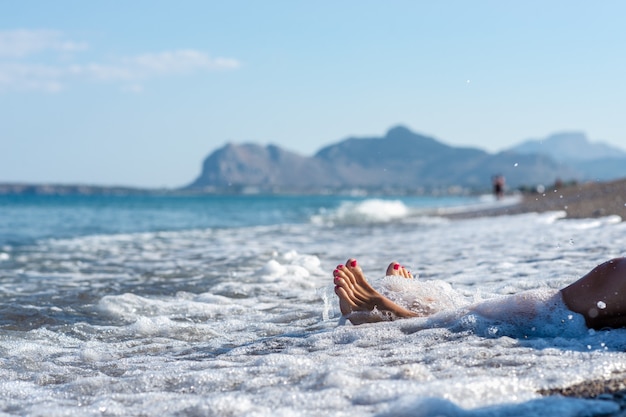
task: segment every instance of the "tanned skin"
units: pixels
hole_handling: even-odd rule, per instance
[[[571,310],[584,316],[587,326],[594,329],[626,327],[626,258],[614,258],[596,267],[584,276],[572,284],[560,290],[566,306]],[[369,312],[375,310],[392,314],[394,318],[406,318],[419,317],[417,313],[400,306],[378,292],[369,284],[356,260],[351,257],[344,266],[339,264],[333,272],[335,292],[339,299],[340,311],[354,324],[384,320],[381,315],[350,315],[355,312]],[[397,262],[392,262],[387,269],[386,274],[404,277],[412,280],[412,274]]]

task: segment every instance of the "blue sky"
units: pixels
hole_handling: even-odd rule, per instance
[[[323,147],[350,136],[380,136],[398,123],[451,145],[472,146],[495,152],[530,138],[539,139],[560,131],[584,131],[592,141],[602,141],[626,149],[626,27],[626,1],[368,1],[115,1],[0,1],[0,182],[33,182],[172,187],[186,185],[199,174],[203,158],[228,142],[274,144],[307,156]]]

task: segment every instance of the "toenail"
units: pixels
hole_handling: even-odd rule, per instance
[[[395,269],[393,270],[397,270],[401,267],[400,266],[397,262],[396,264],[394,264],[393,268]]]
[[[355,261],[354,259],[352,262],[351,260],[351,265],[352,267],[356,267],[357,263],[356,259]]]
[[[337,267],[337,270],[342,269],[344,267],[343,264],[339,264]]]

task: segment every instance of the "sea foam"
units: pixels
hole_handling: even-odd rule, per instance
[[[11,257],[0,262],[0,408],[19,415],[112,415],[338,415],[478,415],[574,416],[589,412],[614,412],[615,403],[542,396],[537,392],[597,379],[619,378],[626,375],[626,329],[591,331],[582,326],[579,317],[563,309],[557,291],[608,259],[626,254],[626,224],[611,218],[568,220],[560,213],[530,214],[454,221],[422,218],[409,199],[399,199],[405,208],[393,203],[376,206],[386,214],[378,217],[358,212],[360,201],[340,210],[340,199],[330,197],[322,208],[305,199],[281,199],[277,209],[270,200],[258,198],[273,212],[292,213],[278,224],[246,224],[255,218],[258,205],[246,199],[232,206],[247,216],[243,225],[102,233],[84,233],[84,229],[70,236],[41,237],[1,249]],[[432,316],[355,326],[342,320],[334,290],[332,269],[354,256],[373,285],[402,305],[430,310]],[[390,261],[397,261],[411,270],[418,278],[383,277]],[[210,201],[200,199],[184,224],[194,224]],[[341,210],[352,211],[352,220],[334,222]],[[325,218],[319,222],[307,221],[316,214]],[[172,227],[172,212],[163,225]],[[236,217],[235,210],[230,210],[227,221]]]

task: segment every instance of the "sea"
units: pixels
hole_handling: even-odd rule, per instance
[[[587,416],[616,413],[620,406],[606,399],[584,399],[540,395],[540,391],[626,375],[626,329],[588,330],[579,316],[550,303],[550,296],[606,260],[626,255],[626,224],[618,217],[566,220],[562,211],[452,220],[444,213],[516,203],[515,196],[499,201],[489,196],[428,197],[420,196],[395,197],[366,195],[276,196],[260,195],[144,196],[0,196],[0,416]],[[354,326],[340,314],[331,271],[351,257],[356,259],[373,286],[400,304],[438,307],[432,316]],[[412,280],[384,275],[389,262],[398,261],[417,277]]]

